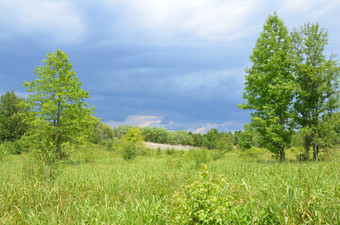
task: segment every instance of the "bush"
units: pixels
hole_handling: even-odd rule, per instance
[[[175,149],[173,148],[167,148],[165,151],[167,155],[171,155],[175,153]]]
[[[0,144],[0,161],[3,160],[3,159],[7,153],[7,149],[5,148],[4,144]]]
[[[22,152],[25,148],[22,140],[17,140],[13,142],[7,141],[6,141],[1,144],[4,147],[2,147],[6,153],[7,154],[21,154]]]
[[[135,159],[137,155],[137,151],[136,144],[135,144],[131,142],[125,142],[122,147],[122,155],[124,160],[131,160]]]
[[[258,158],[266,153],[269,150],[263,149],[265,148],[261,148],[255,147],[254,146],[247,150],[244,150],[243,155],[244,155],[250,158]]]
[[[290,148],[290,151],[294,153],[296,157],[297,160],[300,161],[307,161],[309,157],[308,156],[305,151],[303,147],[294,147]]]
[[[107,140],[105,144],[106,144],[107,151],[108,150],[109,151],[113,151],[114,143],[112,140],[108,140],[108,142]]]
[[[211,155],[213,160],[217,160],[225,157],[225,151],[217,150],[211,150]]]
[[[171,200],[172,212],[172,220],[177,224],[227,224],[227,212],[232,203],[232,198],[228,194],[229,185],[227,183],[223,175],[221,175],[216,179],[209,177],[207,167],[205,164],[201,164],[198,179],[191,184],[184,187],[182,192],[175,192],[175,193]]]
[[[148,151],[145,148],[145,144],[144,139],[140,130],[141,129],[135,128],[137,127],[132,127],[122,136],[120,140],[118,138],[114,138],[114,142],[112,143],[113,149],[118,151],[122,156],[124,160],[132,160],[136,158],[138,154],[148,155]]]
[[[206,164],[209,160],[208,154],[208,150],[204,148],[197,150],[196,149],[192,150],[195,163],[196,168],[199,168],[202,163]]]

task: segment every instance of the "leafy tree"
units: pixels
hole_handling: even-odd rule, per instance
[[[168,130],[164,128],[150,127],[144,127],[142,128],[141,129],[146,142],[147,141],[157,143],[165,143],[167,142],[168,134]]]
[[[35,80],[30,82],[25,82],[24,85],[31,94],[28,99],[28,103],[35,117],[30,123],[32,127],[29,138],[33,146],[41,158],[51,163],[63,158],[67,157],[67,152],[72,149],[77,145],[85,144],[87,142],[93,127],[97,124],[97,120],[92,116],[93,112],[88,106],[84,99],[89,98],[89,93],[85,91],[81,88],[81,83],[76,76],[71,63],[69,62],[67,54],[58,49],[55,53],[51,52],[47,53],[47,59],[43,60],[46,66],[39,66],[35,68],[34,73],[39,77]]]
[[[217,134],[217,138],[216,149],[220,150],[224,150],[229,151],[232,149],[233,145],[233,135],[230,133],[225,132],[221,132]]]
[[[258,134],[256,132],[249,124],[245,124],[244,129],[243,131],[236,131],[234,135],[234,145],[237,145],[240,149],[245,150],[247,150],[255,146],[260,146],[260,138]]]
[[[121,139],[123,135],[125,135],[128,131],[128,130],[132,128],[134,126],[128,125],[122,125],[118,127],[115,127],[113,128],[114,136],[115,137],[119,139]]]
[[[239,105],[240,108],[254,110],[251,114],[252,126],[264,137],[267,148],[280,157],[280,161],[285,160],[285,148],[290,139],[292,131],[290,122],[292,117],[291,104],[294,96],[293,89],[293,77],[291,73],[291,61],[290,57],[291,43],[288,31],[282,19],[281,20],[276,13],[269,16],[257,41],[250,58],[253,64],[252,67],[246,69],[245,84],[245,91],[242,97],[248,101],[246,103]]]
[[[215,128],[214,128],[210,130],[205,134],[203,136],[203,141],[202,145],[208,149],[216,149],[217,143],[217,138],[218,130]]]
[[[119,149],[122,153],[123,158],[126,160],[130,160],[134,159],[137,155],[137,150],[143,148],[144,146],[144,138],[140,129],[136,127],[133,127],[128,130],[126,134],[122,136],[121,140],[119,142]]]
[[[0,143],[4,141],[13,141],[21,138],[24,133],[27,132],[28,126],[25,120],[25,112],[28,110],[24,103],[24,99],[16,96],[14,91],[6,92],[6,95],[1,95],[0,100]]]
[[[110,126],[103,123],[98,120],[98,121],[93,131],[91,136],[90,141],[95,144],[100,144],[104,143],[108,141],[112,141],[114,136],[113,131]]]
[[[332,54],[328,59],[323,51],[328,42],[328,33],[317,24],[306,24],[299,29],[295,29],[292,33],[292,37],[294,49],[293,54],[294,61],[293,61],[296,83],[296,99],[294,102],[294,107],[296,111],[296,120],[299,126],[303,129],[305,134],[304,139],[304,143],[306,158],[308,158],[311,144],[313,148],[313,159],[317,160],[319,149],[320,138],[315,138],[322,135],[322,126],[320,122],[334,112],[339,106],[339,76],[340,70],[339,63]]]
[[[193,140],[193,146],[200,147],[202,146],[202,143],[203,139],[201,134],[199,133],[194,133],[192,134]]]

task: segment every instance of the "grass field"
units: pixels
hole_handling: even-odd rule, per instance
[[[120,156],[101,147],[97,147],[92,149],[73,153],[71,160],[63,165],[60,173],[53,182],[40,179],[34,172],[32,163],[28,154],[6,156],[0,163],[0,224],[174,224],[174,213],[171,201],[175,192],[181,192],[184,186],[193,183],[197,178],[197,164],[201,159],[192,151],[182,151],[170,152],[151,151],[132,161],[125,161]],[[267,154],[254,158],[247,157],[235,151],[226,153],[223,158],[213,160],[209,152],[208,169],[210,177],[216,177],[220,174],[224,174],[229,187],[227,195],[232,197],[232,204],[230,208],[238,219],[233,223],[246,224],[340,224],[340,160],[337,156],[332,161],[301,163],[291,160],[281,164]]]

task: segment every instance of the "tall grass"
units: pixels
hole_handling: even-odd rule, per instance
[[[27,166],[28,154],[6,156],[0,163],[0,224],[153,224],[172,224],[171,212],[172,208],[170,202],[176,192],[181,192],[184,186],[193,182],[197,177],[196,158],[191,152],[176,152],[169,155],[164,152],[153,151],[132,161],[126,161],[111,151],[98,148],[74,153],[70,161],[65,163],[61,168],[61,172],[53,182],[42,179],[34,179],[37,175],[29,176]],[[339,159],[329,162],[306,163],[290,162],[280,164],[271,159],[261,160],[245,159],[235,152],[228,152],[224,157],[216,160],[209,160],[207,163],[210,176],[216,176],[223,173],[230,187],[229,195],[233,198],[233,209],[239,218],[247,222],[261,224],[270,221],[282,224],[339,224],[340,200],[340,178],[339,174],[340,166]],[[240,219],[239,223],[244,224]]]

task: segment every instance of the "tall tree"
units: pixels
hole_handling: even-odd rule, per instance
[[[321,129],[319,125],[321,120],[325,119],[339,107],[339,76],[340,70],[339,63],[333,54],[327,59],[324,51],[325,47],[328,43],[328,33],[317,24],[306,24],[299,29],[295,29],[292,33],[292,36],[294,49],[293,53],[294,59],[294,66],[297,88],[296,98],[294,103],[294,107],[297,113],[296,118],[297,122],[304,131],[305,135],[304,139],[306,156],[308,159],[310,146],[313,146],[313,159],[317,160],[319,149],[319,145],[317,136],[321,136]]]
[[[31,121],[32,129],[30,137],[33,145],[38,151],[44,151],[39,155],[51,162],[53,162],[66,156],[68,151],[77,144],[82,144],[87,142],[91,130],[97,123],[92,115],[93,111],[88,106],[85,99],[89,97],[89,93],[85,91],[81,88],[81,83],[76,76],[71,63],[69,62],[67,54],[58,49],[55,53],[51,52],[47,53],[47,59],[43,60],[45,67],[39,66],[35,68],[34,73],[39,77],[36,80],[24,83],[24,87],[28,88],[28,92],[34,93],[29,96],[28,102],[35,116],[33,121]]]
[[[253,64],[252,67],[246,69],[245,81],[245,90],[242,97],[248,101],[238,106],[241,108],[254,110],[251,114],[251,125],[264,137],[265,143],[267,148],[280,157],[280,161],[285,160],[285,148],[291,136],[292,130],[290,124],[292,115],[291,110],[291,103],[293,99],[293,78],[290,71],[291,67],[290,57],[291,43],[288,31],[282,19],[280,19],[276,13],[268,17],[251,55],[250,59]]]
[[[25,115],[24,114],[27,109],[24,103],[24,99],[19,97],[15,95],[14,91],[6,92],[6,95],[1,95],[0,100],[0,142],[5,141],[13,141],[19,139],[27,130],[28,126],[24,119]]]

